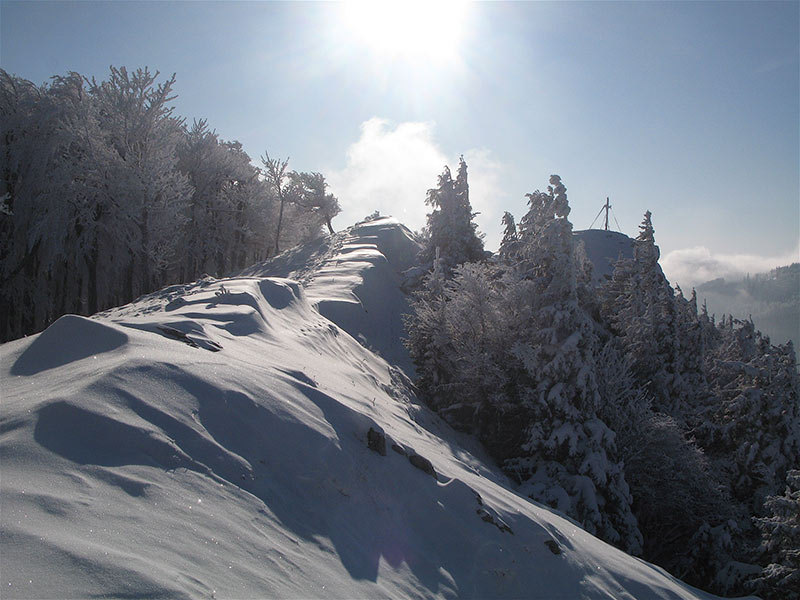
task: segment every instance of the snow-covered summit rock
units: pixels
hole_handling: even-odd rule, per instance
[[[235,277],[174,286],[88,319],[68,314],[41,334],[0,346],[1,413],[0,418],[0,586],[3,598],[91,597],[351,598],[355,597],[532,598],[708,598],[652,566],[597,540],[570,521],[521,497],[470,439],[455,433],[415,398],[397,364],[397,324],[404,302],[399,275],[417,252],[413,237],[397,222],[382,218],[286,254]]]
[[[576,243],[583,242],[587,255],[593,266],[593,279],[596,285],[600,285],[611,278],[616,262],[620,259],[633,259],[634,240],[623,233],[612,231],[590,229],[572,232]]]

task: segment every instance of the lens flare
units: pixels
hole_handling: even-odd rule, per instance
[[[463,23],[467,6],[465,2],[452,1],[368,2],[355,1],[345,3],[345,21],[354,42],[362,44],[372,51],[395,58],[417,58],[439,60],[450,60],[457,55],[463,32]]]

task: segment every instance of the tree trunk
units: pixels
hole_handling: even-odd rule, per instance
[[[132,252],[129,257],[129,261],[127,267],[126,266],[125,279],[124,296],[122,300],[122,303],[130,302],[133,298],[134,284],[133,286],[136,256]]]
[[[140,293],[146,293],[150,291],[151,281],[150,267],[148,255],[149,239],[148,217],[149,217],[147,204],[142,209],[142,213],[140,226],[141,238],[141,254],[140,259],[142,272]]]
[[[87,261],[87,274],[88,278],[87,295],[87,310],[90,315],[95,314],[98,310],[97,275],[98,268],[99,250],[97,237],[95,236],[89,253],[89,257]]]
[[[278,194],[280,201],[280,206],[277,227],[275,243],[274,250],[275,248],[275,255],[278,255],[280,251],[279,248],[279,244],[281,228],[285,201],[282,193],[279,188]]]

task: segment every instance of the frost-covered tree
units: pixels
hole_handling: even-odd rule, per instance
[[[475,215],[470,205],[466,163],[461,156],[458,173],[454,181],[449,168],[445,166],[444,170],[438,179],[438,187],[428,190],[426,202],[432,209],[427,218],[425,245],[421,257],[423,262],[432,263],[438,248],[439,256],[447,273],[451,269],[460,264],[479,260],[483,258],[483,241],[477,233],[477,226],[473,220]]]
[[[641,537],[631,510],[631,497],[621,464],[614,461],[614,434],[596,414],[601,401],[597,385],[594,355],[598,342],[593,323],[578,302],[577,273],[566,189],[558,176],[552,175],[547,191],[528,194],[530,210],[523,220],[527,228],[521,240],[519,273],[533,284],[531,319],[519,325],[524,333],[511,349],[529,382],[520,399],[532,412],[521,454],[505,464],[515,471],[525,491],[533,498],[552,505],[577,519],[590,531],[633,552],[640,551]]]
[[[199,120],[187,129],[178,150],[178,170],[186,175],[191,186],[191,196],[185,206],[181,262],[179,280],[190,280],[207,273],[219,276],[235,268],[245,268],[249,256],[252,260],[257,258],[254,248],[256,235],[260,247],[262,238],[272,232],[265,227],[256,227],[254,216],[248,214],[248,207],[262,203],[266,190],[264,185],[258,181],[258,172],[238,142],[223,142],[209,129],[206,120]]]
[[[604,320],[621,340],[631,363],[631,368],[640,387],[645,388],[652,398],[656,409],[682,421],[689,404],[693,403],[702,379],[702,367],[695,365],[691,376],[685,378],[686,353],[697,355],[700,330],[695,307],[693,316],[682,295],[677,300],[658,263],[660,252],[655,242],[651,213],[647,210],[640,228],[640,232],[634,242],[634,258],[617,261],[612,279],[601,288],[601,313]]]
[[[707,522],[698,529],[681,552],[672,560],[678,564],[671,570],[676,576],[693,585],[702,587],[719,594],[730,595],[738,593],[742,590],[746,579],[758,568],[740,560],[741,552],[740,547],[743,533],[736,519],[727,519],[713,526]]]
[[[601,314],[611,333],[619,340],[637,388],[652,397],[652,409],[662,423],[669,424],[641,436],[662,446],[661,456],[644,454],[644,463],[625,458],[626,474],[637,499],[647,499],[650,507],[675,501],[685,505],[687,482],[699,490],[704,478],[718,482],[720,496],[729,500],[712,511],[701,506],[685,511],[693,516],[685,526],[664,534],[657,515],[642,513],[642,503],[633,502],[645,537],[645,555],[695,584],[723,593],[742,593],[742,583],[758,554],[752,544],[751,517],[761,515],[765,496],[777,493],[788,469],[794,468],[800,455],[796,367],[793,348],[772,346],[749,322],[726,319],[717,327],[705,308],[698,312],[696,293],[686,299],[679,287],[673,291],[660,269],[650,213],[646,214],[634,245],[634,259],[619,261],[611,281],[601,291]],[[655,484],[651,475],[668,455],[687,466],[672,480]],[[694,460],[680,438],[691,437],[703,460]],[[661,547],[673,547],[672,555],[652,555],[653,539]],[[659,490],[659,498],[650,498],[647,489],[651,486]],[[710,498],[709,492],[695,491],[697,498]],[[650,465],[651,471],[641,469],[642,464]]]
[[[652,403],[646,392],[639,388],[629,366],[629,360],[617,340],[612,338],[597,355],[598,385],[603,401],[598,414],[615,433],[616,458],[624,463],[625,478],[629,485],[633,499],[632,507],[644,540],[642,556],[674,572],[691,572],[700,566],[685,557],[690,540],[699,545],[698,533],[700,529],[726,522],[730,514],[721,483],[703,452],[688,436],[685,428],[676,419],[653,410]],[[683,515],[679,520],[674,515]]]
[[[312,229],[317,229],[321,227],[320,222],[325,225],[329,233],[333,236],[334,232],[331,221],[341,210],[337,198],[331,193],[327,192],[328,185],[323,175],[317,172],[306,173],[293,171],[289,176],[292,188],[292,201],[302,212]]]
[[[446,340],[447,353],[458,363],[449,368],[447,375],[438,378],[432,397],[439,399],[439,404],[444,414],[456,410],[463,411],[469,405],[479,403],[482,398],[498,387],[499,374],[496,362],[498,356],[500,341],[498,337],[502,330],[502,324],[498,322],[499,315],[490,267],[476,263],[467,263],[456,268],[452,280],[445,282],[440,299],[438,315],[444,326],[440,334],[440,340]],[[439,283],[436,279],[441,268],[437,266],[429,284],[432,292]]]
[[[264,168],[265,180],[270,189],[277,199],[279,207],[274,244],[273,249],[274,254],[279,254],[281,246],[281,234],[282,230],[284,213],[286,209],[287,202],[291,200],[288,188],[288,178],[289,174],[287,170],[289,158],[282,160],[269,157],[268,152],[261,158]]]
[[[530,283],[516,279],[511,272],[502,272],[490,264],[468,263],[456,267],[450,278],[446,278],[441,260],[436,260],[433,271],[427,278],[423,290],[418,293],[413,304],[414,312],[406,319],[409,351],[416,365],[417,385],[427,402],[455,428],[476,434],[499,462],[518,455],[520,446],[525,440],[525,426],[531,413],[519,400],[521,383],[517,376],[519,369],[512,366],[515,361],[509,350],[516,340],[518,323],[527,320],[526,313],[530,307]]]
[[[404,317],[408,337],[405,342],[416,368],[416,384],[433,408],[439,409],[446,405],[450,396],[445,394],[442,386],[447,384],[454,372],[453,356],[447,323],[448,313],[445,292],[446,279],[441,259],[437,256],[434,260],[432,271],[425,276],[422,287],[415,295],[411,305],[412,313]]]
[[[483,266],[466,265],[453,269],[449,280],[440,262],[408,320],[410,349],[418,369],[420,392],[454,427],[475,433],[505,470],[533,498],[559,508],[604,539],[642,554],[696,585],[727,594],[743,592],[744,579],[757,570],[751,516],[764,514],[765,497],[775,496],[788,470],[796,468],[799,446],[796,362],[793,347],[773,346],[750,325],[728,319],[717,326],[704,305],[698,312],[697,295],[672,288],[661,270],[651,213],[646,213],[634,244],[634,258],[618,262],[612,279],[597,293],[592,283],[591,264],[584,250],[573,244],[566,189],[555,175],[547,191],[528,194],[530,210],[517,224],[507,212],[499,260]],[[455,184],[446,171],[433,195],[452,200]]]
[[[48,217],[50,206],[58,205],[57,196],[69,187],[70,179],[58,164],[62,155],[69,156],[70,141],[60,124],[78,107],[62,107],[54,99],[47,86],[39,87],[2,71],[2,88],[0,113],[3,149],[3,178],[0,193],[4,199],[1,222],[0,257],[2,261],[2,283],[0,287],[3,340],[41,326],[49,317],[52,307],[52,297],[42,295],[42,283],[50,269],[56,267],[47,256],[54,258],[63,252],[62,234]]]
[[[275,234],[274,253],[279,253],[281,248],[318,237],[324,224],[329,232],[333,231],[331,220],[341,210],[335,196],[327,192],[327,184],[322,174],[314,172],[310,173],[288,171],[288,159],[284,160],[273,159],[267,154],[263,158],[265,181],[278,206],[277,223]]]
[[[675,346],[673,351],[675,356],[673,363],[674,367],[673,388],[681,391],[689,409],[696,404],[706,392],[707,384],[705,358],[709,343],[708,332],[711,327],[707,312],[703,313],[698,312],[697,294],[693,288],[689,299],[684,297],[680,287],[676,285],[677,295],[675,302],[676,317],[674,334]]]
[[[124,287],[126,296],[132,297],[166,283],[164,275],[177,249],[178,240],[174,234],[174,225],[179,222],[190,192],[186,177],[177,170],[177,147],[181,139],[183,122],[173,114],[174,109],[171,105],[175,75],[161,83],[156,83],[159,73],[152,73],[146,68],[130,72],[124,67],[116,68],[111,66],[109,79],[99,82],[92,78],[89,91],[98,104],[100,124],[109,147],[113,148],[119,160],[115,196],[119,202],[125,203],[132,214],[137,231],[128,242],[129,250]]]
[[[619,340],[637,388],[652,398],[652,413],[662,425],[642,437],[660,445],[660,456],[643,454],[644,464],[627,457],[624,465],[636,499],[648,499],[649,508],[678,501],[693,517],[682,527],[665,534],[657,514],[642,512],[642,503],[633,502],[645,537],[645,555],[695,583],[722,593],[739,592],[749,567],[742,566],[756,557],[751,544],[750,515],[759,515],[765,496],[774,492],[798,455],[797,386],[793,351],[771,346],[750,324],[729,319],[716,328],[706,309],[698,313],[696,293],[686,299],[680,289],[672,290],[660,269],[650,213],[646,214],[635,243],[633,259],[618,262],[612,280],[601,289],[601,314],[611,333]],[[716,503],[716,510],[686,504],[686,490],[700,498],[711,498],[710,490],[702,491],[703,479],[716,480],[722,498],[729,498],[726,504]],[[668,455],[688,467],[672,480],[655,484],[652,474]],[[653,539],[661,547],[673,547],[672,555],[652,555]],[[684,440],[689,436],[694,440],[690,445],[703,452],[694,460]],[[647,491],[651,486],[659,490],[659,498],[651,498]],[[680,550],[681,546],[692,548],[688,553]],[[648,463],[652,471],[640,467]]]
[[[757,519],[757,525],[762,535],[762,550],[764,554],[764,561],[767,565],[754,583],[755,590],[766,600],[800,600],[800,469],[787,471],[785,492],[767,497],[765,502],[766,516]]]
[[[234,171],[236,178],[228,181],[224,188],[224,194],[233,211],[232,225],[233,231],[226,254],[228,270],[236,271],[256,262],[264,260],[268,255],[264,247],[264,239],[271,239],[275,226],[273,200],[260,176],[260,171],[252,165],[250,157],[244,151],[240,142],[236,141],[230,142],[225,141],[220,144],[225,148],[225,152],[235,167]]]
[[[800,406],[795,354],[792,345],[774,346],[756,330],[750,321],[729,319],[721,322],[719,329],[721,336],[718,345],[708,358],[712,397],[700,408],[696,434],[708,453],[715,458],[720,469],[727,474],[732,495],[746,508],[747,514],[759,514],[766,496],[779,493],[787,472],[798,467],[800,452]]]
[[[0,294],[0,341],[41,330],[64,312],[87,314],[128,301],[165,284],[190,280],[206,272],[223,274],[272,255],[280,228],[280,244],[292,245],[316,236],[339,208],[332,194],[303,191],[308,206],[291,205],[287,207],[288,226],[277,227],[282,202],[263,180],[238,142],[221,141],[202,120],[188,129],[172,109],[174,76],[159,83],[157,72],[112,67],[106,81],[87,80],[76,73],[53,77],[49,84],[38,86],[0,70]]]
[[[499,253],[502,258],[506,260],[512,259],[516,255],[519,239],[515,222],[514,217],[510,212],[506,211],[503,216],[502,223],[504,230],[503,236],[500,244]]]
[[[593,355],[597,342],[594,324],[578,300],[578,268],[575,258],[566,189],[557,175],[552,177],[547,191],[529,194],[531,209],[523,221],[531,225],[526,236],[520,238],[517,258],[502,267],[468,264],[455,268],[452,279],[445,282],[435,304],[418,301],[414,315],[408,321],[412,354],[417,365],[420,389],[431,404],[455,427],[475,433],[510,476],[514,477],[532,498],[556,506],[608,541],[635,552],[641,548],[641,538],[631,510],[631,497],[620,463],[615,460],[614,434],[596,414],[600,403]]]
[[[4,300],[3,339],[40,329],[54,318],[67,311],[82,312],[82,289],[88,289],[88,308],[97,310],[100,278],[101,242],[116,239],[116,244],[123,244],[129,227],[119,219],[130,216],[126,207],[112,202],[111,190],[118,184],[114,174],[115,155],[104,145],[97,107],[84,88],[84,80],[76,73],[53,78],[51,85],[38,88],[3,72],[4,102],[2,109],[6,169],[3,183],[7,209],[3,214],[4,242],[1,250]]]
[[[604,316],[617,335],[621,337],[627,353],[631,358],[631,368],[642,385],[652,387],[653,381],[662,365],[658,355],[657,332],[658,301],[664,287],[658,276],[660,269],[657,263],[659,252],[654,240],[649,210],[640,228],[641,232],[635,241],[633,260],[625,259],[618,262],[611,280],[604,291]],[[657,395],[655,389],[652,394]]]

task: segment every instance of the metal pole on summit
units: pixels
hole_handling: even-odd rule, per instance
[[[594,219],[589,227],[590,230],[593,227],[597,220],[605,210],[604,227],[604,231],[609,231],[609,217],[611,210],[610,197],[607,197],[606,202],[601,208]],[[614,215],[614,219],[618,229],[616,230],[620,230],[620,226]]]

